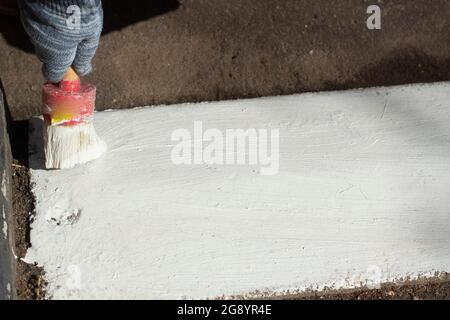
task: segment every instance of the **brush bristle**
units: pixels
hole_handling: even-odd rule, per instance
[[[46,123],[44,130],[45,158],[45,164],[47,169],[60,169],[71,168],[77,165],[86,163],[100,157],[107,149],[106,145],[98,136],[92,123],[80,124],[72,126],[56,125],[50,125]]]

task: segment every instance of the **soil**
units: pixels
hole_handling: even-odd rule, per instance
[[[31,245],[30,240],[30,227],[31,219],[34,208],[33,197],[30,190],[30,181],[29,170],[25,166],[21,166],[16,160],[13,164],[13,204],[15,228],[15,243],[16,255],[20,258],[24,258],[27,250]],[[44,298],[45,294],[44,287],[45,289],[44,271],[42,268],[35,265],[28,264],[19,259],[17,267],[18,271],[17,284],[17,295],[19,299],[32,300],[39,300]]]
[[[35,265],[25,263],[20,259],[25,257],[27,249],[31,246],[30,237],[30,227],[32,220],[34,209],[34,198],[31,192],[30,179],[30,174],[28,166],[28,150],[26,141],[28,136],[28,125],[27,121],[16,121],[12,123],[12,129],[10,133],[10,139],[17,142],[12,144],[12,152],[13,156],[12,169],[12,201],[14,218],[15,238],[15,253],[18,258],[17,263],[17,276],[16,280],[17,294],[17,298],[25,300],[40,300],[45,298],[45,274],[43,269]]]
[[[156,0],[145,2],[138,0],[105,0],[104,4],[105,16],[105,27],[99,50],[94,62],[94,73],[85,79],[98,86],[97,109],[124,108],[147,105],[218,100],[373,86],[450,80],[450,2],[446,0],[386,0],[376,2],[382,8],[382,30],[370,31],[366,28],[366,8],[374,1],[360,0],[277,0],[244,1],[240,0]],[[26,158],[26,122],[20,122],[40,113],[40,85],[44,80],[41,75],[39,63],[17,17],[0,17],[0,76],[4,85],[11,113],[17,125],[23,129],[12,139],[13,154],[16,160],[14,166],[14,211],[17,225],[16,254],[22,258],[29,246],[30,213],[33,209]],[[450,299],[450,279],[437,278],[429,281],[407,282],[403,286],[387,285],[378,290],[358,290],[332,293],[296,296],[290,298],[339,299]],[[40,299],[44,297],[43,269],[19,262],[18,294],[22,299]]]
[[[414,281],[408,281],[401,283],[396,283],[384,284],[378,289],[359,289],[331,291],[327,290],[319,293],[309,293],[298,295],[285,296],[284,299],[307,300],[450,300],[450,277],[447,273],[432,279],[425,279]]]
[[[301,293],[291,293],[279,295],[274,295],[269,292],[255,292],[248,295],[227,297],[227,299],[246,299],[250,297],[265,300],[450,300],[450,274],[446,273],[441,273],[432,278],[424,278],[416,280],[406,280],[394,283],[386,283],[382,284],[377,288],[371,288],[363,287],[356,289],[342,289],[338,290],[334,289],[326,288],[320,292],[311,290]]]

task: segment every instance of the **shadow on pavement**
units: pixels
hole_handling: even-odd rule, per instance
[[[354,74],[351,80],[339,83],[328,81],[317,91],[340,90],[346,90],[361,87],[388,86],[419,83],[427,83],[445,81],[450,81],[450,58],[438,58],[427,54],[418,48],[414,47],[404,47],[391,52],[381,60],[372,62]]]
[[[125,1],[121,0],[103,0],[104,18],[104,23],[103,34],[107,34],[114,31],[119,30],[128,26],[177,9],[180,6],[178,0],[129,0]],[[20,20],[18,16],[1,16],[0,23],[0,32],[8,44],[28,53],[34,53],[33,47],[22,27]]]

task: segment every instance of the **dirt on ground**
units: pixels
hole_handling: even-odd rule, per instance
[[[450,274],[446,273],[441,273],[429,278],[422,278],[415,280],[404,280],[394,283],[386,283],[371,287],[363,286],[356,289],[339,289],[325,288],[319,291],[309,289],[302,293],[290,292],[274,295],[269,292],[255,292],[241,296],[222,297],[228,299],[289,300],[450,300]]]
[[[34,208],[33,197],[30,188],[30,177],[28,168],[19,164],[16,159],[13,164],[13,206],[15,229],[15,253],[19,258],[17,268],[17,276],[16,281],[18,299],[33,300],[40,300],[45,298],[45,289],[44,270],[40,267],[26,263],[20,259],[25,257],[27,249],[31,246],[30,239],[30,225],[32,221],[32,215]]]
[[[13,213],[14,235],[14,253],[17,257],[16,291],[16,295],[19,299],[26,300],[40,300],[45,298],[45,288],[46,284],[44,269],[33,264],[29,264],[21,260],[25,257],[27,250],[31,245],[30,230],[34,212],[34,197],[31,191],[30,178],[30,172],[28,166],[28,144],[20,141],[27,141],[28,133],[28,121],[13,121],[9,109],[8,101],[5,100],[7,125],[10,141],[14,141],[11,145],[11,150],[13,158],[11,171],[12,173],[12,201]]]
[[[402,283],[396,283],[382,284],[378,289],[367,289],[367,288],[347,290],[325,290],[324,292],[308,293],[297,295],[284,296],[283,299],[308,300],[450,300],[450,276],[446,273],[431,279],[424,279],[413,281],[406,281]]]
[[[84,79],[98,85],[97,109],[101,110],[149,105],[256,97],[324,90],[450,80],[450,1],[446,0],[335,0],[260,0],[256,1],[232,0],[104,0],[105,20],[104,34],[94,64],[94,73]],[[11,113],[19,127],[26,125],[23,121],[40,113],[40,89],[44,80],[40,72],[40,64],[18,18],[0,16],[0,76],[4,85]],[[16,161],[14,167],[14,207],[17,231],[16,248],[18,257],[23,257],[30,244],[29,231],[33,204],[26,161],[27,132],[22,128],[12,141]],[[437,278],[429,281],[408,282],[403,285],[385,285],[379,290],[357,290],[333,293],[296,296],[291,298],[336,299],[448,299],[450,295],[450,281],[446,278]],[[19,261],[18,297],[28,299],[40,299],[44,297],[43,269]],[[367,7],[375,3],[380,6],[382,13],[382,30],[368,30],[366,26]]]

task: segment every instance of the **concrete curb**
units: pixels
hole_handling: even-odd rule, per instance
[[[11,162],[12,157],[10,143],[7,129],[6,110],[7,105],[2,86],[0,81],[0,189],[0,262],[0,300],[9,299],[16,299],[16,293],[15,287],[16,261],[13,253],[14,243],[14,235],[12,207],[12,190],[11,185],[12,181]]]
[[[450,223],[448,196],[450,164],[446,156],[449,152],[448,131],[450,82],[333,92],[325,92],[186,105],[154,106],[120,111],[100,112],[95,115],[95,130],[110,147],[109,152],[96,161],[68,170],[41,170],[42,150],[41,119],[33,118],[29,129],[31,182],[35,205],[30,234],[32,242],[26,254],[26,262],[36,264],[45,270],[47,299],[161,299],[266,298],[305,294],[323,295],[323,290],[378,289],[386,284],[445,277],[450,269],[449,233]],[[203,143],[208,135],[215,141]]]

